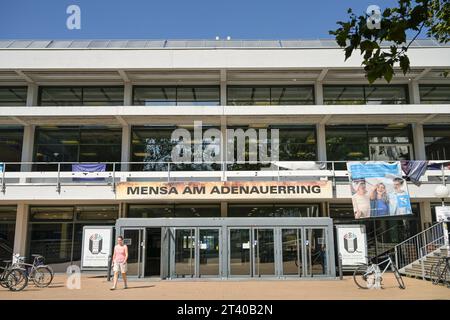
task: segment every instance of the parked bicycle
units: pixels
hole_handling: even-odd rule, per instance
[[[45,258],[38,254],[32,254],[33,260],[33,264],[25,263],[25,258],[15,254],[16,261],[13,265],[20,268],[24,269],[26,273],[28,280],[33,281],[36,286],[41,288],[48,287],[51,283],[54,277],[54,273],[51,267],[45,264]]]
[[[400,289],[405,289],[406,287],[403,281],[402,277],[394,263],[393,254],[388,254],[386,259],[379,263],[364,264],[359,266],[354,272],[353,277],[355,282],[358,287],[364,289],[368,289],[374,287],[378,281],[381,287],[382,281],[382,276],[390,266],[392,271],[393,272],[398,283]],[[382,266],[386,264],[385,268],[381,272]],[[374,259],[370,259],[371,262]]]
[[[431,280],[433,284],[438,285],[436,284],[442,283],[448,287],[450,288],[450,257],[441,257],[436,264],[432,265],[430,272]]]
[[[4,260],[5,266],[0,267],[0,286],[8,289],[11,291],[20,291],[27,287],[28,283],[28,279],[25,269],[12,266],[11,260]]]

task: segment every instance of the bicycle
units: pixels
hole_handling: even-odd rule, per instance
[[[406,287],[403,281],[402,277],[394,263],[392,258],[393,254],[388,254],[386,259],[379,263],[378,264],[374,263],[368,265],[364,264],[360,265],[354,272],[353,277],[354,281],[359,288],[364,289],[368,289],[374,287],[378,282],[381,287],[383,273],[384,274],[389,266],[394,274],[397,281],[400,289],[405,289]],[[380,266],[386,263],[388,263],[381,273]],[[370,259],[371,262],[374,259]]]
[[[36,286],[41,288],[48,287],[51,283],[54,277],[54,273],[50,266],[44,264],[45,258],[38,254],[32,254],[33,260],[33,264],[25,263],[25,258],[15,254],[16,261],[13,265],[20,268],[24,269],[29,280],[33,281]]]
[[[1,270],[0,275],[0,286],[8,289],[11,291],[20,291],[27,287],[28,283],[28,278],[24,269],[15,267],[13,267],[10,260],[2,261],[6,264],[4,267],[0,267]]]
[[[430,270],[430,275],[432,283],[435,285],[439,284],[441,281],[444,285],[446,284],[450,289],[450,257],[441,257],[436,264],[433,264]]]

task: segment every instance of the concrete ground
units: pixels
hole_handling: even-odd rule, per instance
[[[81,289],[67,289],[66,284],[67,279],[66,275],[58,274],[49,288],[38,288],[32,285],[20,292],[11,292],[6,289],[0,288],[0,300],[23,299],[57,299],[70,300],[85,299],[89,300],[130,299],[160,299],[181,300],[185,299],[194,300],[222,299],[239,300],[253,299],[260,300],[268,299],[283,300],[293,299],[297,300],[316,299],[326,300],[335,299],[353,300],[362,299],[372,300],[377,299],[395,300],[400,299],[441,299],[450,300],[450,289],[441,285],[437,286],[431,284],[431,282],[405,277],[406,290],[398,289],[394,276],[386,273],[383,282],[383,289],[362,290],[356,287],[351,276],[344,277],[343,281],[335,280],[304,281],[294,280],[248,280],[244,281],[228,280],[207,281],[203,280],[190,281],[135,280],[129,282],[129,288],[124,291],[121,279],[117,290],[113,291],[109,290],[112,282],[107,282],[105,277],[83,274],[81,278]]]

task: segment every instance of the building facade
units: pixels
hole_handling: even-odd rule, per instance
[[[382,252],[429,226],[435,221],[434,207],[442,202],[434,194],[435,187],[449,180],[449,169],[427,171],[420,186],[408,184],[414,215],[361,221],[354,219],[345,161],[450,160],[450,78],[443,75],[450,67],[450,46],[440,45],[431,40],[416,40],[410,48],[411,72],[405,75],[398,71],[389,85],[380,80],[369,86],[358,56],[344,62],[343,52],[330,40],[304,41],[156,41],[135,40],[87,41],[1,41],[0,45],[0,152],[2,191],[0,195],[0,253],[3,259],[15,251],[27,256],[40,252],[57,271],[64,271],[68,265],[80,263],[82,229],[88,225],[116,225],[118,232],[131,239],[130,272],[138,276],[185,277],[216,276],[286,276],[333,275],[335,262],[333,225],[359,223],[366,224],[369,251],[372,255]],[[279,167],[267,162],[239,163],[228,161],[224,155],[230,152],[224,143],[219,146],[220,161],[216,163],[180,163],[173,161],[171,153],[175,145],[172,134],[175,129],[185,129],[202,150],[207,129],[217,129],[223,142],[228,129],[279,129]],[[274,197],[207,197],[201,194],[184,197],[121,197],[119,185],[129,183],[242,183],[299,182],[304,181],[329,182],[330,192],[328,196]],[[83,164],[100,164],[100,172],[83,172]],[[268,137],[256,135],[258,142],[270,147]],[[195,132],[196,124],[201,121],[200,139]],[[317,163],[325,164],[320,170],[309,166]],[[173,240],[164,240],[168,231]],[[245,156],[249,158],[253,152],[247,149]]]

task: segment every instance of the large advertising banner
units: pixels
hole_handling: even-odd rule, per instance
[[[331,181],[302,181],[298,182],[282,181],[253,182],[230,181],[225,182],[176,182],[172,183],[164,182],[125,182],[117,184],[116,199],[123,199],[171,200],[193,200],[204,199],[213,200],[230,199],[241,200],[274,198],[275,199],[315,199],[332,198],[332,188]]]
[[[385,162],[348,162],[347,165],[349,176],[354,214],[356,219],[405,215],[412,214],[409,195],[406,181],[402,177],[401,167],[400,162],[391,163]]]
[[[365,225],[336,225],[337,235],[337,239],[338,251],[341,256],[343,266],[355,266],[367,263],[367,240],[366,236]]]
[[[83,226],[82,250],[81,269],[91,269],[100,270],[108,268],[108,259],[112,252],[113,230],[113,226]]]

